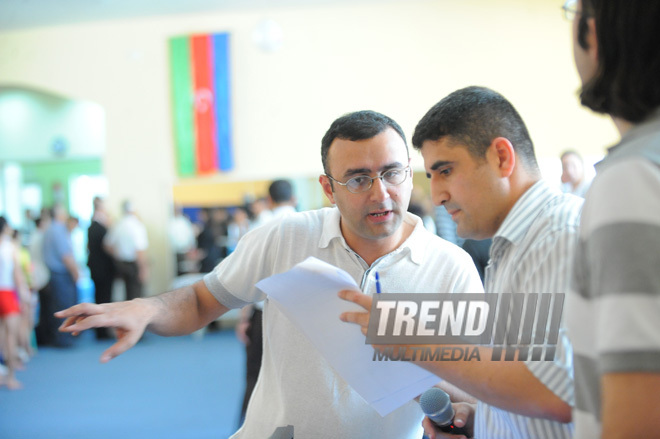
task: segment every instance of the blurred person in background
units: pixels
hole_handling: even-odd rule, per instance
[[[137,216],[133,204],[127,200],[122,203],[123,216],[110,230],[106,235],[103,242],[109,253],[113,255],[115,260],[118,274],[124,283],[126,294],[126,301],[143,296],[143,287],[148,277],[148,268],[147,257],[148,241],[146,228]]]
[[[268,197],[270,208],[272,215],[271,220],[278,220],[292,213],[296,213],[296,208],[297,200],[293,191],[293,186],[289,180],[280,179],[272,182],[269,186],[268,193]]]
[[[261,367],[263,351],[263,338],[262,329],[263,307],[264,303],[262,301],[242,307],[239,320],[235,330],[238,339],[245,345],[246,353],[246,386],[240,414],[239,425],[243,422],[250,398],[256,384]],[[267,209],[268,215],[262,214],[256,227],[266,224],[272,221],[278,221],[287,216],[296,212],[296,199],[291,182],[284,179],[278,179],[270,183],[268,190],[267,205],[271,208]]]
[[[453,221],[451,216],[444,205],[434,206],[434,216],[437,235],[450,242],[461,247],[465,239],[458,236],[456,223]]]
[[[564,193],[569,193],[584,198],[586,193],[592,181],[585,176],[585,167],[584,162],[579,153],[573,150],[567,150],[561,154],[562,173],[561,178],[562,185],[561,188]]]
[[[426,229],[433,234],[437,234],[437,229],[434,218],[431,214],[433,208],[430,197],[419,187],[413,187],[413,190],[410,203],[407,211],[421,218]]]
[[[177,275],[178,276],[194,271],[194,261],[191,254],[196,250],[196,236],[195,229],[191,221],[184,213],[182,205],[175,204],[173,210],[174,215],[168,226],[168,235],[171,247],[175,254],[176,259]]]
[[[485,280],[485,271],[490,259],[490,248],[492,244],[492,238],[480,240],[467,239],[463,242],[462,247],[472,258],[483,283]]]
[[[116,274],[115,263],[112,256],[103,243],[108,231],[110,224],[110,218],[105,208],[105,203],[103,199],[99,197],[94,197],[93,202],[93,213],[92,220],[87,232],[87,246],[88,252],[87,265],[90,271],[90,276],[94,284],[95,294],[95,302],[98,304],[111,302],[112,296],[112,288]],[[107,328],[96,328],[96,337],[98,340],[112,338]]]
[[[42,216],[35,220],[36,228],[31,235],[29,249],[31,257],[33,269],[32,276],[33,287],[38,294],[38,301],[39,315],[36,322],[36,331],[37,345],[50,345],[54,343],[54,332],[48,330],[49,323],[54,321],[53,314],[56,310],[53,304],[52,295],[49,284],[50,278],[50,272],[45,263],[43,253],[43,240],[45,235],[45,231],[49,228],[51,220],[50,214],[46,211],[42,210]]]
[[[250,205],[249,213],[251,214],[251,221],[250,228],[253,229],[262,225],[266,223],[270,220],[272,216],[272,212],[270,211],[268,197],[260,197],[253,201]]]
[[[227,225],[227,255],[234,251],[239,241],[250,229],[250,223],[247,211],[241,207],[237,207],[233,209]]]
[[[36,219],[31,209],[25,209],[24,214],[24,224],[23,229],[21,234],[22,238],[22,244],[25,246],[29,246],[29,244],[32,232],[37,228]]]
[[[34,350],[32,344],[32,338],[34,330],[35,311],[35,307],[38,302],[37,294],[32,285],[32,276],[33,268],[30,254],[28,248],[23,245],[23,238],[22,233],[18,230],[14,230],[13,235],[13,240],[18,256],[19,267],[25,284],[25,291],[23,295],[19,297],[19,303],[21,310],[21,321],[19,334],[18,353],[20,360],[25,364],[34,354]]]
[[[67,227],[67,221],[69,217],[64,207],[57,205],[53,209],[53,217],[50,225],[45,233],[43,241],[43,254],[45,263],[50,273],[50,294],[52,301],[52,306],[56,309],[74,305],[78,301],[77,284],[79,276],[78,266],[74,256],[70,232]],[[57,331],[58,321],[52,319],[52,313],[45,322],[49,338],[56,347],[71,347],[74,342],[73,336]]]
[[[197,246],[201,257],[200,266],[201,273],[208,273],[223,259],[227,256],[227,243],[228,215],[225,208],[218,207],[204,209],[207,213],[206,215],[207,219],[203,226],[202,230],[197,238]]]
[[[2,337],[0,341],[0,346],[6,369],[6,375],[0,375],[0,387],[5,386],[11,390],[21,389],[22,385],[16,378],[15,371],[21,367],[18,350],[21,326],[21,315],[20,302],[30,301],[27,285],[21,271],[17,248],[12,237],[13,233],[5,218],[0,215],[0,333]]]
[[[39,291],[46,287],[49,281],[50,275],[43,259],[43,238],[46,230],[50,224],[50,216],[43,216],[36,219],[35,220],[36,227],[30,236],[29,249],[31,259],[33,268],[32,273],[32,286],[35,291]]]

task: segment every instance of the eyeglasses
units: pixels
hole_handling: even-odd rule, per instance
[[[338,184],[346,187],[349,192],[356,194],[368,191],[372,186],[374,180],[379,179],[387,186],[396,186],[402,184],[406,179],[411,166],[406,166],[408,167],[391,169],[387,170],[375,177],[370,177],[366,175],[361,175],[351,178],[345,183],[339,181],[326,173],[326,176]]]
[[[579,2],[576,0],[566,0],[562,7],[563,13],[564,18],[569,21],[573,21],[578,14],[586,15],[583,11],[579,11],[577,7]]]
[[[563,13],[564,18],[569,21],[573,21],[575,18],[577,14],[577,0],[566,0],[562,7]]]

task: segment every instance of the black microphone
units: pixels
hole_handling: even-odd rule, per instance
[[[434,387],[429,389],[422,394],[419,402],[422,410],[426,416],[444,432],[459,435],[468,435],[467,430],[463,427],[458,427],[454,426],[453,421],[455,414],[448,394],[437,387]]]

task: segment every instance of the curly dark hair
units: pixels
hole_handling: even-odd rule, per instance
[[[641,122],[660,106],[660,36],[657,27],[660,22],[660,2],[644,0],[583,0],[583,13],[579,16],[578,33],[585,32],[587,19],[594,18],[596,27],[599,65],[596,74],[583,87],[580,94],[582,104],[596,112],[607,114],[635,123]],[[582,47],[586,47],[586,41],[577,40]]]

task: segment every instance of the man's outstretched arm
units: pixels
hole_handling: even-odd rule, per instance
[[[228,308],[218,302],[208,289],[202,280],[192,285],[148,298],[140,298],[129,301],[103,304],[83,303],[55,313],[56,317],[65,319],[59,330],[76,334],[88,329],[102,327],[114,328],[119,339],[101,355],[101,362],[106,362],[119,355],[134,346],[146,330],[164,336],[185,335],[203,327],[226,312]]]

